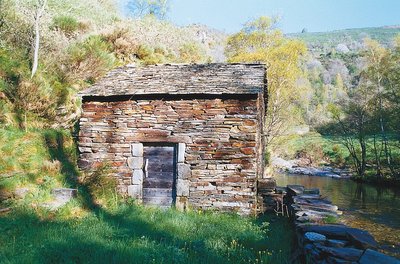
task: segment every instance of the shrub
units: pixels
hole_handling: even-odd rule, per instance
[[[64,32],[67,36],[71,35],[80,28],[80,23],[74,18],[70,16],[64,15],[60,16],[58,16],[53,19],[53,23],[51,27],[51,28],[60,30],[60,31]]]
[[[141,60],[144,64],[149,65],[163,63],[171,62],[175,59],[174,55],[167,50],[161,47],[152,48],[146,45],[140,45],[137,50],[136,53],[137,58]]]
[[[107,42],[104,41],[101,36],[95,35],[97,36],[91,36],[84,41],[76,44],[69,48],[68,53],[68,58],[65,63],[65,71],[68,81],[72,83],[82,81],[82,80],[89,83],[93,83],[97,79],[102,76],[113,67],[115,61],[115,57],[110,51],[110,47]]]
[[[180,62],[187,63],[191,63],[202,62],[206,60],[206,58],[205,53],[197,43],[187,43],[183,45],[182,45],[179,50],[179,58]]]
[[[117,58],[125,62],[129,62],[133,60],[133,56],[136,52],[138,48],[137,40],[133,36],[132,32],[126,28],[118,27],[109,32],[106,32],[102,34],[103,39],[111,46],[111,50],[113,51]]]
[[[86,174],[82,179],[82,183],[87,189],[89,193],[92,197],[94,199],[98,202],[105,205],[109,205],[111,201],[117,197],[117,179],[111,176],[112,172],[111,168],[109,164],[104,163],[97,167],[91,172]]]

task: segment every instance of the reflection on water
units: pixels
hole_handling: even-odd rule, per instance
[[[350,226],[366,229],[373,234],[379,243],[398,257],[400,256],[400,189],[395,190],[383,187],[375,187],[370,185],[357,183],[350,180],[343,180],[324,177],[309,176],[303,175],[292,175],[278,174],[275,176],[278,186],[285,186],[289,184],[297,184],[305,186],[307,188],[319,188],[322,196],[327,197],[343,211],[343,221]]]

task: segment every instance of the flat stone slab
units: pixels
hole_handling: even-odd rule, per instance
[[[400,260],[397,259],[393,257],[391,257],[376,251],[375,250],[367,249],[363,254],[360,259],[359,262],[361,264],[400,264]]]
[[[304,235],[307,240],[311,242],[322,242],[326,240],[326,236],[323,235],[318,233],[312,232],[306,232]]]
[[[348,237],[347,232],[350,228],[344,225],[306,225],[299,227],[303,230],[304,234],[306,232],[314,232],[319,233],[324,235],[328,238],[337,239],[347,240]]]
[[[358,249],[350,248],[337,248],[329,247],[318,245],[316,245],[317,249],[321,250],[324,253],[330,256],[341,259],[349,261],[358,261],[363,253],[363,251]]]
[[[357,247],[359,248],[366,249],[370,248],[374,249],[378,248],[378,244],[372,235],[368,232],[363,230],[357,229],[352,228],[352,229],[347,230],[348,237],[351,242]]]
[[[77,195],[78,190],[77,189],[67,188],[56,188],[51,190],[51,192],[54,198],[54,200],[40,205],[50,210],[56,210],[61,207],[68,203],[71,199],[75,198]]]
[[[321,195],[317,194],[301,194],[303,195],[299,195],[293,198],[301,199],[314,200],[322,200],[328,202],[330,201],[326,200],[325,200],[321,198]]]
[[[286,187],[276,186],[275,188],[275,192],[281,194],[287,192],[287,188]]]
[[[329,212],[336,213],[338,212],[338,208],[337,206],[321,204],[311,204],[297,203],[292,205],[292,208],[296,210],[302,210],[307,211],[307,210],[323,212]]]
[[[274,190],[276,187],[276,180],[273,178],[265,178],[263,179],[258,179],[258,184],[257,186],[258,190]]]
[[[326,241],[326,245],[330,247],[345,247],[348,243],[348,241],[343,240],[329,239]]]
[[[320,194],[320,190],[317,188],[313,188],[309,189],[304,189],[303,193],[306,194],[318,195]]]
[[[77,195],[77,189],[67,188],[55,188],[54,190],[53,188],[51,192],[55,199],[59,199],[61,200],[75,198]]]
[[[289,193],[293,195],[299,195],[303,194],[304,190],[304,186],[300,185],[287,185],[288,194]]]

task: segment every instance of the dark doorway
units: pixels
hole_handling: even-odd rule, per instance
[[[175,203],[176,197],[175,179],[176,171],[176,146],[174,145],[151,144],[151,145],[144,145],[144,152],[143,156],[144,160],[144,169],[143,192],[143,203],[145,204],[169,207]]]

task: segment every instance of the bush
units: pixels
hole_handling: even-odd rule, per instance
[[[205,51],[202,50],[200,46],[196,43],[187,43],[180,47],[179,52],[179,58],[180,62],[186,63],[190,63],[203,62],[206,60]]]
[[[171,62],[175,61],[175,56],[170,52],[166,49],[162,47],[158,47],[152,48],[146,45],[140,45],[137,50],[136,53],[137,58],[141,60],[145,65],[149,65],[163,63]]]
[[[92,200],[96,199],[96,202],[105,205],[109,205],[117,196],[117,185],[118,183],[116,178],[111,176],[112,172],[111,168],[109,164],[104,163],[96,168],[91,172],[86,174],[82,179],[82,183],[87,189],[89,193],[92,197]]]
[[[84,41],[76,44],[69,48],[68,53],[68,58],[65,63],[65,73],[68,79],[68,81],[72,83],[82,81],[93,83],[100,77],[107,73],[114,65],[115,61],[115,57],[110,51],[110,47],[107,42],[104,41],[101,36],[95,35],[97,36],[91,36]]]
[[[51,27],[53,29],[57,29],[63,32],[68,36],[71,35],[80,28],[80,23],[74,18],[70,16],[64,15],[60,16],[58,16],[53,19],[53,23]]]
[[[118,27],[109,32],[103,33],[102,36],[107,43],[111,46],[111,50],[113,51],[117,58],[125,62],[130,62],[134,59],[134,55],[138,49],[137,40],[133,36],[132,32],[126,28]]]

